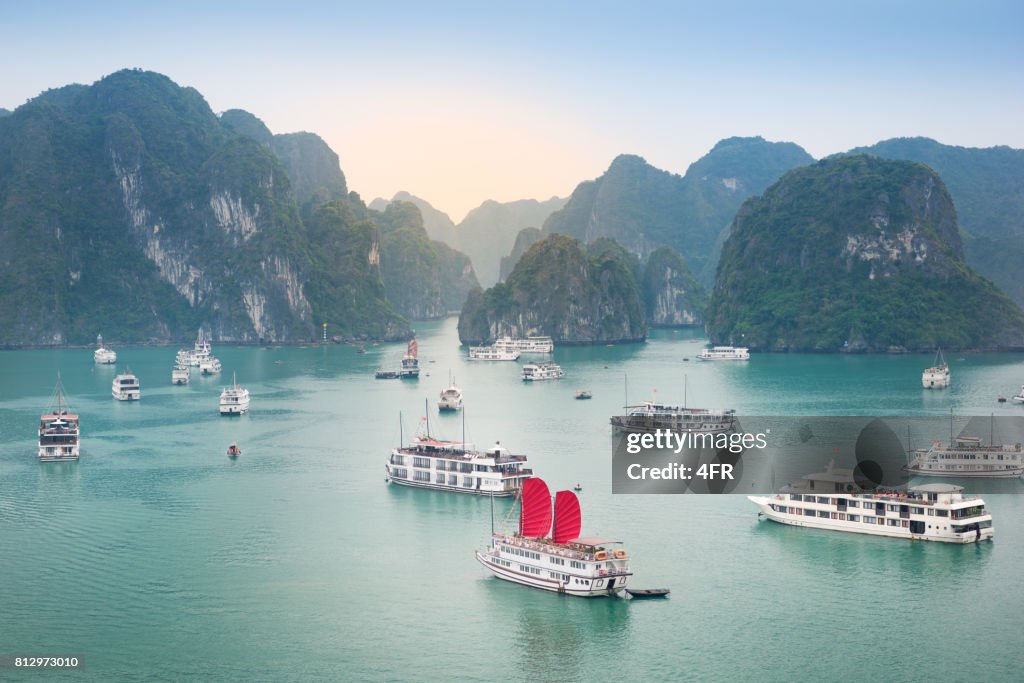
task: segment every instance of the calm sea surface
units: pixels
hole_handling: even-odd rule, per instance
[[[126,364],[141,378],[143,399],[131,405],[111,400],[112,367],[94,367],[90,350],[0,352],[0,654],[80,654],[87,668],[50,677],[77,680],[596,680],[1021,680],[1024,615],[1024,496],[988,494],[997,540],[981,545],[928,544],[786,527],[762,521],[744,496],[612,496],[609,417],[621,408],[628,375],[629,397],[682,401],[683,374],[688,373],[689,405],[733,408],[750,415],[877,415],[1024,414],[1024,406],[995,403],[1024,383],[1024,355],[952,355],[953,388],[939,393],[918,388],[924,356],[757,355],[748,363],[695,363],[697,332],[663,330],[643,345],[558,349],[553,357],[568,373],[563,381],[526,385],[517,376],[521,363],[470,363],[458,346],[454,318],[418,329],[423,376],[418,382],[375,381],[374,369],[397,366],[401,346],[288,348],[214,347],[226,372],[179,388],[169,385],[175,348],[117,348],[121,368]],[[625,539],[633,561],[635,587],[671,587],[670,600],[576,599],[497,581],[474,561],[473,550],[486,544],[491,521],[488,499],[391,487],[384,482],[384,461],[399,439],[400,413],[408,439],[452,372],[466,394],[466,438],[484,448],[496,440],[529,460],[554,489],[582,484],[583,532]],[[59,371],[82,424],[82,458],[77,464],[39,464],[34,433]],[[218,394],[233,372],[252,393],[252,411],[239,419],[218,417]],[[431,413],[432,432],[458,440],[463,420]],[[46,673],[0,671],[0,679],[45,680]],[[231,440],[245,451],[234,463],[224,456]],[[576,388],[591,389],[591,401],[572,400]],[[511,503],[497,502],[499,522]]]

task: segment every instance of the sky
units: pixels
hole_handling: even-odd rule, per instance
[[[908,0],[717,2],[442,2],[310,3],[254,2],[94,3],[0,1],[0,38],[5,66],[0,69],[0,107],[12,109],[46,89],[72,83],[90,83],[124,67],[157,71],[201,92],[216,112],[239,107],[259,116],[275,134],[304,130],[318,133],[338,154],[349,184],[367,201],[403,190],[424,198],[456,220],[488,198],[500,201],[568,195],[579,182],[599,176],[619,153],[639,154],[657,167],[681,174],[721,138],[752,135],[798,143],[816,158],[897,136],[928,136],[948,144],[976,147],[1005,145],[1024,149],[1024,2]]]

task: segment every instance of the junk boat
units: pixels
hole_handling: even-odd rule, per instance
[[[47,412],[41,415],[38,433],[38,457],[40,462],[59,462],[78,461],[80,453],[79,439],[80,431],[80,417],[70,411],[70,407],[66,402],[61,381],[59,377]]]
[[[399,374],[399,379],[418,379],[420,371],[418,360],[418,343],[414,338],[408,342],[407,350],[402,359]]]

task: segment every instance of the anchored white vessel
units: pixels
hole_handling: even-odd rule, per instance
[[[420,370],[418,363],[418,343],[414,338],[408,342],[407,350],[401,362],[401,366],[399,372],[399,379],[418,379]]]
[[[65,401],[62,384],[59,377],[50,406],[40,419],[38,434],[38,457],[41,462],[55,462],[78,461],[80,453],[79,441],[80,425],[79,415],[70,412],[70,408]]]
[[[438,403],[439,410],[444,411],[457,411],[463,409],[463,398],[461,390],[454,382],[447,388],[442,390],[440,394],[440,399]]]
[[[94,362],[97,364],[112,364],[116,363],[117,356],[115,352],[104,346],[102,335],[98,334],[96,339],[97,347],[94,351]]]
[[[172,384],[177,385],[184,385],[189,383],[190,379],[190,366],[186,364],[176,363],[172,371]]]
[[[1010,399],[1018,403],[1024,403],[1024,385],[1021,385],[1020,391],[1015,395]]]
[[[179,351],[178,356],[179,360],[184,359],[191,367],[200,367],[203,362],[211,358],[212,352],[211,343],[206,337],[204,331],[200,328],[192,353],[183,350]]]
[[[652,432],[662,428],[681,434],[686,432],[705,433],[733,432],[736,427],[735,410],[692,408],[658,402],[652,399],[635,406],[626,406],[626,416],[611,416],[610,423],[617,429],[628,432]]]
[[[491,495],[501,497],[514,495],[521,490],[522,482],[532,476],[532,470],[526,467],[527,455],[513,455],[498,443],[484,452],[473,450],[468,444],[435,439],[430,436],[428,424],[424,418],[424,431],[416,436],[411,445],[393,449],[386,465],[386,480],[399,485],[463,493]]]
[[[507,336],[496,340],[493,345],[496,349],[508,351],[518,351],[523,354],[545,354],[552,353],[554,348],[553,339],[549,336],[531,336],[524,339],[515,339]]]
[[[564,377],[565,373],[559,365],[551,363],[543,364],[527,364],[523,366],[521,373],[523,381],[535,381],[560,379]]]
[[[520,351],[517,349],[499,348],[493,345],[488,346],[469,346],[469,360],[500,361],[516,361],[520,356]]]
[[[240,415],[245,413],[249,410],[250,404],[250,398],[249,391],[238,384],[234,372],[231,387],[225,387],[220,395],[219,408],[221,415]]]
[[[112,383],[112,397],[118,400],[125,401],[139,400],[141,396],[141,392],[139,380],[128,368],[125,373],[116,375]]]
[[[221,361],[211,354],[199,364],[200,372],[203,375],[211,375],[220,373],[222,369]]]
[[[748,348],[744,347],[722,346],[711,346],[713,347],[704,349],[696,356],[700,360],[714,361],[719,360],[749,360],[750,356]]]
[[[963,487],[944,483],[933,483],[910,487],[906,490],[862,491],[854,483],[852,470],[835,468],[831,462],[826,472],[809,475],[771,496],[748,496],[769,520],[789,525],[909,539],[955,543],[967,543],[993,539],[992,517],[980,497],[962,495]]]
[[[922,376],[922,384],[924,388],[945,388],[951,385],[951,374],[948,365],[945,361],[940,349],[936,354],[935,365],[924,370]]]
[[[919,449],[911,452],[915,457],[906,467],[906,471],[923,476],[950,477],[997,478],[1019,477],[1024,474],[1024,454],[1020,443],[1012,445],[996,444],[984,445],[979,437],[963,435],[955,437],[949,445],[935,441],[929,449]]]
[[[632,573],[626,549],[609,547],[619,545],[620,541],[591,537],[580,537],[581,513],[578,499],[572,491],[558,491],[555,497],[553,515],[551,495],[545,482],[538,478],[529,478],[523,486],[518,533],[510,534],[492,532],[491,544],[485,549],[475,551],[476,559],[501,579],[541,589],[583,597],[612,596],[624,590]]]

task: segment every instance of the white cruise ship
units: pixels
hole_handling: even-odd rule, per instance
[[[172,384],[177,385],[187,385],[190,381],[190,366],[182,363],[176,363],[172,371]]]
[[[940,349],[937,353],[934,365],[924,370],[922,374],[922,384],[923,388],[931,389],[946,388],[950,386],[951,382],[951,373],[947,363],[945,361]]]
[[[944,483],[933,483],[909,487],[905,490],[861,491],[853,481],[852,470],[835,468],[831,463],[825,473],[809,475],[771,496],[748,496],[769,520],[789,525],[907,539],[956,543],[968,543],[993,539],[992,519],[981,498],[962,495],[963,487]]]
[[[531,336],[524,339],[514,339],[507,336],[496,340],[493,345],[496,349],[510,351],[518,351],[522,354],[548,354],[553,352],[554,346],[551,336]]]
[[[116,375],[112,383],[112,394],[113,398],[123,401],[128,401],[139,400],[141,396],[141,392],[139,379],[127,368],[125,373]]]
[[[220,396],[219,405],[219,411],[221,415],[241,415],[249,411],[250,403],[250,398],[249,391],[238,384],[235,374],[233,372],[232,385],[224,388]]]
[[[476,451],[462,443],[432,439],[428,434],[416,437],[410,446],[393,449],[386,465],[386,480],[398,485],[462,493],[490,495],[501,497],[515,495],[520,491],[523,481],[532,475],[532,470],[526,467],[527,459],[526,455],[513,455],[498,443],[486,451]]]
[[[80,454],[79,438],[80,434],[80,421],[78,415],[70,412],[70,407],[65,401],[62,384],[59,377],[50,406],[41,417],[38,432],[38,457],[41,462],[57,462],[78,461]]]
[[[449,386],[440,392],[440,397],[438,403],[438,407],[440,411],[460,411],[463,407],[463,396],[460,388],[453,382]]]
[[[679,434],[688,432],[712,434],[722,432],[733,432],[736,427],[735,410],[692,408],[649,400],[638,405],[626,406],[626,416],[613,416],[610,420],[612,426],[619,430],[629,432],[653,432],[659,429],[666,429]]]
[[[552,499],[546,483],[538,478],[529,478],[523,486],[518,532],[513,534],[492,532],[491,543],[486,549],[475,551],[476,559],[500,579],[550,591],[582,597],[613,596],[625,589],[632,574],[628,554],[619,541],[594,537],[581,537],[581,513],[578,499],[572,491],[560,491],[556,494],[552,514]]]
[[[744,347],[722,346],[711,346],[713,347],[703,349],[697,356],[698,360],[712,361],[727,360],[749,360],[750,356],[748,348]]]
[[[521,376],[524,381],[537,381],[562,379],[566,374],[559,365],[551,363],[544,364],[527,364],[522,367]]]
[[[222,370],[221,362],[214,355],[210,355],[199,364],[200,372],[203,375],[211,375],[220,373]]]
[[[194,367],[201,367],[202,363],[211,358],[212,353],[212,349],[210,341],[206,337],[204,332],[201,327],[194,345],[193,351],[186,356],[188,364]]]
[[[117,355],[114,351],[104,346],[102,335],[101,334],[97,336],[97,347],[94,351],[94,362],[97,364],[112,364],[116,363]]]
[[[1024,455],[1021,444],[1008,445],[1000,444],[984,445],[979,437],[965,435],[954,437],[951,444],[943,444],[935,440],[930,448],[911,451],[914,457],[906,467],[907,471],[916,475],[939,477],[1010,478],[1024,476]]]
[[[521,353],[518,349],[498,348],[493,345],[488,346],[469,346],[469,360],[498,361],[516,361],[520,357]]]

